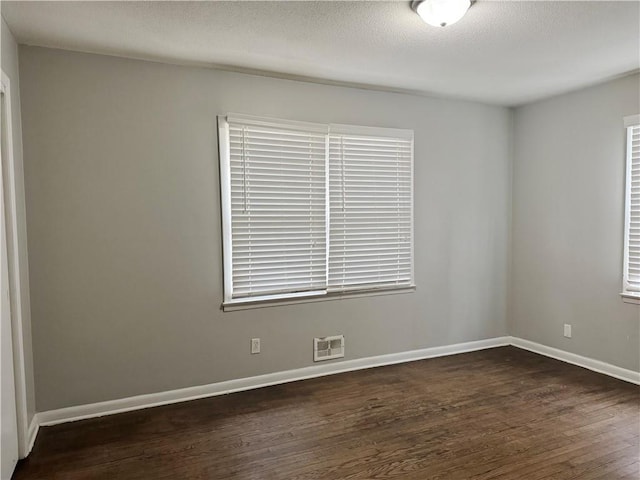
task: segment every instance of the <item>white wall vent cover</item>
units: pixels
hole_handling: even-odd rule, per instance
[[[318,337],[314,338],[314,362],[344,357],[344,335],[335,335],[337,336]]]

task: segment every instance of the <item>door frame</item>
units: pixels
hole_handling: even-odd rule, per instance
[[[4,97],[4,103],[0,102],[0,107],[5,109],[4,115],[5,124],[2,128],[6,130],[5,147],[6,158],[2,158],[2,166],[4,175],[2,175],[5,198],[5,214],[9,276],[11,318],[14,364],[14,373],[18,435],[19,457],[24,458],[28,455],[30,448],[29,427],[27,407],[27,396],[26,373],[23,328],[23,314],[22,301],[24,296],[28,299],[28,289],[23,289],[21,281],[21,264],[19,252],[27,250],[26,239],[21,239],[18,234],[17,196],[16,192],[15,161],[13,143],[11,92],[10,78],[1,69],[0,90]]]

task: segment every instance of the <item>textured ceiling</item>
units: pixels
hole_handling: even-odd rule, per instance
[[[428,27],[410,8],[409,1],[396,2],[342,1],[266,2],[2,2],[2,14],[20,43],[178,63],[208,64],[234,69],[246,69],[314,79],[469,99],[505,105],[515,105],[574,89],[633,71],[640,67],[640,1],[498,1],[478,0],[459,23],[442,29]]]

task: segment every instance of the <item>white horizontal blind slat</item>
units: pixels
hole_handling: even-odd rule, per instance
[[[375,131],[363,129],[359,135],[356,127],[351,127],[348,131],[329,134],[329,210],[330,214],[328,283],[328,291],[344,291],[388,287],[404,287],[412,285],[412,249],[413,141],[410,136],[388,137]]]
[[[266,121],[252,117],[228,116],[231,218],[232,298],[237,298],[319,290],[326,289],[326,147],[326,127],[310,124],[282,121]]]
[[[627,127],[627,205],[626,219],[624,279],[624,290],[628,292],[639,293],[640,289],[640,125],[636,124]]]

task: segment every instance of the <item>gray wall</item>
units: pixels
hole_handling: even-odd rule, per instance
[[[18,252],[20,264],[21,289],[22,291],[21,306],[23,326],[23,344],[25,351],[26,394],[28,422],[30,422],[35,413],[35,394],[32,355],[31,323],[29,289],[29,278],[26,233],[27,235],[26,222],[23,159],[21,116],[20,87],[18,56],[18,46],[3,17],[0,25],[1,37],[1,68],[10,80],[11,96],[13,138],[13,156],[16,185],[16,190],[18,229]]]
[[[297,368],[312,364],[312,336],[345,333],[348,359],[506,335],[510,195],[509,110],[465,102],[370,91],[30,47],[20,47],[35,373],[39,411]],[[415,129],[415,228],[417,292],[413,293],[221,313],[222,285],[216,115],[234,112],[301,120]],[[262,354],[249,355],[250,337],[262,337]]]
[[[623,245],[625,142],[623,117],[640,112],[639,90],[640,76],[633,75],[597,86],[518,108],[515,113],[515,154],[513,182],[512,282],[509,332],[513,335],[633,370],[640,371],[640,306],[623,303],[621,298]],[[573,339],[563,338],[563,323],[573,324]]]

